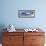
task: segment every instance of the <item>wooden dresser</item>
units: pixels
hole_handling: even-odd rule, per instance
[[[2,45],[5,46],[44,46],[44,40],[45,42],[44,38],[45,39],[44,35],[45,37],[44,33],[45,34],[44,32],[3,32],[3,40]]]

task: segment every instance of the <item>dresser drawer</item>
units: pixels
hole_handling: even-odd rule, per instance
[[[23,36],[23,32],[4,32],[3,35],[8,36]]]
[[[19,42],[23,41],[23,36],[4,36],[3,39],[3,43],[7,43],[5,44],[17,42],[19,41]]]
[[[21,37],[15,37],[13,38],[9,38],[5,40],[4,38],[3,42],[3,46],[23,46],[23,38]]]
[[[44,42],[44,36],[32,36],[32,43],[35,44],[43,44]]]
[[[21,43],[17,44],[19,43],[15,43],[9,44],[11,43],[5,44],[7,43],[4,44],[3,42],[2,46],[23,46],[23,45],[22,41]]]
[[[46,34],[43,32],[26,32],[25,31],[24,36],[32,36],[30,35],[35,36],[42,36],[40,35],[44,36]]]
[[[44,46],[44,44],[31,44],[31,46]]]

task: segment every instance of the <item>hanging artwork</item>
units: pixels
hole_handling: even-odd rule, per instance
[[[18,10],[18,17],[21,18],[34,18],[35,16],[35,10]]]

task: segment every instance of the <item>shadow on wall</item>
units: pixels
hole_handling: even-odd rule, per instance
[[[6,27],[4,24],[0,24],[0,43],[2,43],[2,38],[3,34],[2,33],[6,31],[2,30]]]

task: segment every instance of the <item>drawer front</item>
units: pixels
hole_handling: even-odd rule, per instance
[[[6,36],[23,36],[23,32],[4,32],[3,35]]]
[[[3,46],[23,46],[23,36],[4,36],[3,39]]]
[[[3,37],[3,43],[7,43],[5,44],[17,42],[22,42],[23,40],[23,36],[7,36]]]
[[[25,31],[24,36],[28,35],[27,36],[31,35],[30,36],[32,35],[33,36],[42,36],[40,35],[44,36],[46,34],[43,32],[26,32]]]
[[[32,46],[45,46],[42,44],[32,44]]]
[[[32,36],[32,44],[44,44],[44,36]]]
[[[2,46],[23,46],[23,44],[2,44]]]

